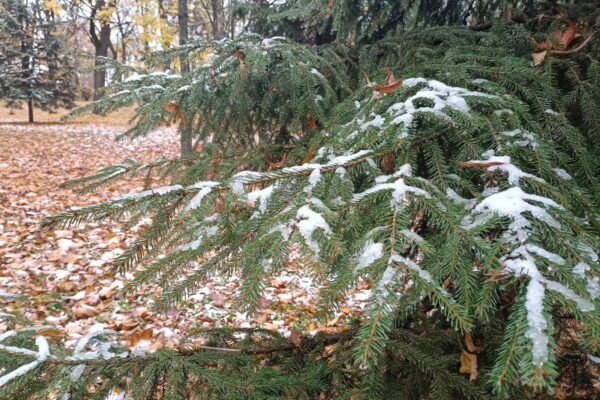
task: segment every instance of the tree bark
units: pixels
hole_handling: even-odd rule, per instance
[[[92,44],[94,45],[96,57],[107,57],[109,49],[112,46],[111,41],[111,27],[109,23],[105,21],[100,21],[100,35],[98,36],[97,28],[95,22],[97,11],[106,5],[104,0],[98,0],[96,3],[94,8],[91,13],[89,21],[89,34]],[[101,93],[100,89],[104,87],[106,83],[106,71],[103,69],[94,69],[94,99],[96,100],[101,97]],[[102,62],[96,59],[95,64],[96,68],[102,66]]]
[[[183,126],[180,130],[180,140],[181,156],[183,157],[188,155],[192,153],[193,149],[191,132],[190,131],[189,127],[185,126]]]
[[[33,123],[34,121],[34,117],[33,100],[30,98],[29,98],[27,103],[28,107],[28,121],[29,123]]]
[[[221,2],[218,0],[211,0],[212,16],[212,21],[211,19],[213,34],[213,39],[218,40],[222,39],[221,25],[220,22],[220,8]]]
[[[188,19],[187,0],[178,0],[178,14],[179,36],[179,44],[184,45],[188,40]],[[192,153],[193,149],[191,132],[189,126],[184,125],[180,130],[180,149],[182,157]],[[189,66],[187,58],[182,56],[180,59],[180,69],[182,74],[190,72]]]
[[[107,57],[110,46],[110,41],[111,27],[107,24],[101,25],[99,40],[94,43],[95,49],[95,57]],[[106,84],[106,69],[94,70],[94,97],[97,101],[101,96],[101,91],[98,89],[102,89]],[[100,67],[104,64],[100,61],[96,59],[96,67]],[[93,24],[93,20],[89,23]]]
[[[188,40],[188,21],[187,0],[178,0],[178,13],[179,35],[179,45],[184,45]],[[180,66],[182,74],[189,72],[189,65],[187,61],[188,60],[181,56],[180,62],[181,66]]]
[[[23,77],[28,81],[33,74],[33,58],[30,59],[29,53],[32,47],[32,43],[28,42],[30,38],[26,38],[21,41],[21,50],[23,55],[21,59],[21,65]],[[31,91],[31,87],[28,90],[28,97],[27,101],[28,109],[28,123],[34,123],[33,106],[33,101]],[[19,18],[19,23],[23,26],[26,31],[29,31],[29,18],[24,18],[22,14]]]

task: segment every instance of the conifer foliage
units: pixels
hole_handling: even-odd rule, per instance
[[[174,119],[199,142],[195,152],[184,158],[140,165],[133,159],[66,184],[85,191],[129,174],[158,173],[171,177],[172,184],[118,197],[108,202],[65,211],[44,221],[47,230],[89,220],[117,218],[133,222],[150,215],[154,223],[114,263],[116,273],[135,272],[127,291],[149,281],[164,288],[155,305],[160,311],[193,294],[210,274],[238,274],[243,283],[237,302],[249,312],[257,307],[267,280],[290,261],[291,253],[298,248],[303,265],[315,281],[324,282],[320,306],[323,314],[334,312],[361,278],[373,282],[372,294],[364,317],[342,333],[317,335],[291,341],[272,331],[224,329],[189,333],[190,338],[202,334],[206,344],[137,354],[121,348],[113,332],[93,332],[70,349],[58,343],[48,344],[40,328],[12,330],[0,336],[0,359],[5,369],[0,376],[0,397],[76,399],[104,399],[126,391],[133,399],[256,398],[418,398],[451,399],[503,397],[514,399],[551,398],[559,383],[571,382],[564,353],[576,353],[587,375],[576,391],[591,396],[591,376],[599,354],[600,237],[596,146],[587,111],[572,101],[583,90],[562,67],[576,62],[582,75],[593,69],[598,46],[589,48],[585,60],[548,58],[542,65],[531,65],[530,32],[522,26],[507,26],[501,20],[488,32],[474,32],[463,27],[439,28],[390,34],[385,40],[353,49],[341,44],[314,48],[279,38],[263,39],[253,36],[213,43],[194,43],[157,55],[159,61],[184,55],[197,64],[188,75],[144,74],[116,85],[113,94],[86,109],[103,113],[134,101],[140,104],[137,123],[127,134],[138,135]],[[590,78],[587,107],[598,106],[598,84]]]
[[[63,50],[63,43],[53,11],[45,9],[44,1],[2,0],[0,4],[0,99],[4,101],[9,108],[20,108],[25,102],[29,110],[29,123],[34,121],[34,106],[45,110],[52,111],[60,107],[73,108],[76,94],[74,83],[74,70],[70,61]]]

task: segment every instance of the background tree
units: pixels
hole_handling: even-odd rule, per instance
[[[84,14],[88,24],[87,34],[94,48],[94,53],[95,59],[93,80],[94,96],[95,100],[101,97],[101,89],[106,85],[106,70],[102,67],[104,62],[103,59],[107,57],[110,49],[114,58],[116,58],[116,51],[113,45],[111,35],[113,26],[111,21],[115,8],[116,0],[104,1],[106,0],[97,0],[95,1],[78,1],[75,4],[79,11],[79,15]]]
[[[5,0],[0,3],[0,78],[0,98],[5,101],[9,108],[20,108],[22,103],[27,103],[29,122],[34,122],[34,105],[48,111],[52,111],[59,107],[71,108],[76,95],[74,72],[70,59],[65,55],[63,39],[53,11],[44,7],[43,2],[37,1],[29,1]]]

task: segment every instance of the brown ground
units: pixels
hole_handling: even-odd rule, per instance
[[[141,181],[123,181],[104,188],[95,193],[83,195],[57,188],[59,184],[71,178],[88,174],[104,166],[120,162],[129,156],[141,161],[151,161],[161,156],[175,157],[178,151],[176,134],[167,128],[135,141],[114,142],[114,135],[120,133],[133,113],[132,109],[101,120],[98,116],[88,116],[69,124],[56,123],[61,116],[37,112],[38,123],[32,125],[14,121],[26,118],[26,110],[11,116],[4,108],[0,110],[0,247],[0,291],[24,294],[27,300],[5,304],[9,310],[36,324],[49,324],[57,327],[63,339],[73,342],[91,328],[97,329],[101,326],[121,331],[132,346],[153,347],[176,343],[181,334],[193,327],[212,327],[229,324],[245,327],[256,325],[287,332],[298,326],[304,330],[339,329],[347,316],[360,314],[369,291],[367,287],[353,295],[348,306],[333,320],[316,323],[313,317],[317,288],[297,270],[290,269],[272,280],[266,293],[263,310],[253,317],[238,313],[232,307],[232,296],[239,284],[235,277],[227,280],[214,278],[186,302],[164,314],[153,313],[148,305],[154,287],[146,288],[139,293],[126,297],[120,296],[119,289],[131,276],[112,276],[108,263],[117,255],[121,253],[143,228],[144,224],[128,230],[118,223],[90,223],[69,229],[47,232],[39,230],[39,223],[43,217],[69,208],[99,202],[123,193],[142,189]],[[0,320],[0,333],[6,328]]]
[[[90,114],[86,114],[69,123],[76,124],[98,124],[104,126],[127,126],[130,121],[135,115],[134,107],[128,107],[111,114],[106,117]],[[27,107],[23,106],[21,109],[11,110],[0,104],[0,121],[5,122],[13,122],[26,124],[28,120],[28,114]],[[60,119],[68,113],[68,110],[60,110],[54,113],[50,113],[39,109],[34,109],[34,120],[36,124],[60,123]],[[77,106],[84,106],[87,102],[77,102]]]

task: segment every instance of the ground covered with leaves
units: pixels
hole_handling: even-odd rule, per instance
[[[43,115],[45,122],[30,125],[18,122],[19,117],[0,112],[0,280],[0,292],[24,295],[17,300],[6,304],[9,310],[29,323],[50,326],[52,333],[71,344],[87,332],[107,328],[121,332],[125,341],[133,348],[146,350],[166,346],[176,346],[184,336],[196,330],[225,326],[248,327],[258,326],[279,331],[287,335],[295,330],[307,332],[344,330],[351,319],[361,315],[370,293],[370,284],[364,283],[350,298],[347,306],[334,316],[322,319],[314,318],[318,289],[309,278],[303,275],[299,263],[291,262],[288,269],[272,280],[261,303],[261,309],[253,315],[237,312],[235,297],[239,284],[237,277],[212,277],[199,291],[177,307],[161,314],[152,310],[153,297],[161,292],[159,287],[145,287],[134,293],[123,294],[122,289],[133,276],[113,274],[110,264],[150,222],[145,220],[132,227],[111,221],[84,224],[64,230],[42,231],[38,225],[44,217],[70,208],[99,202],[128,192],[143,190],[143,178],[117,182],[89,194],[81,194],[58,187],[66,180],[92,173],[101,167],[121,162],[131,156],[142,163],[162,157],[176,157],[178,153],[178,139],[175,131],[166,129],[154,132],[147,137],[131,141],[116,141],[115,137],[126,128],[127,115],[110,116],[102,123],[95,116],[68,124],[59,122],[57,116]],[[0,320],[0,333],[6,328]]]

